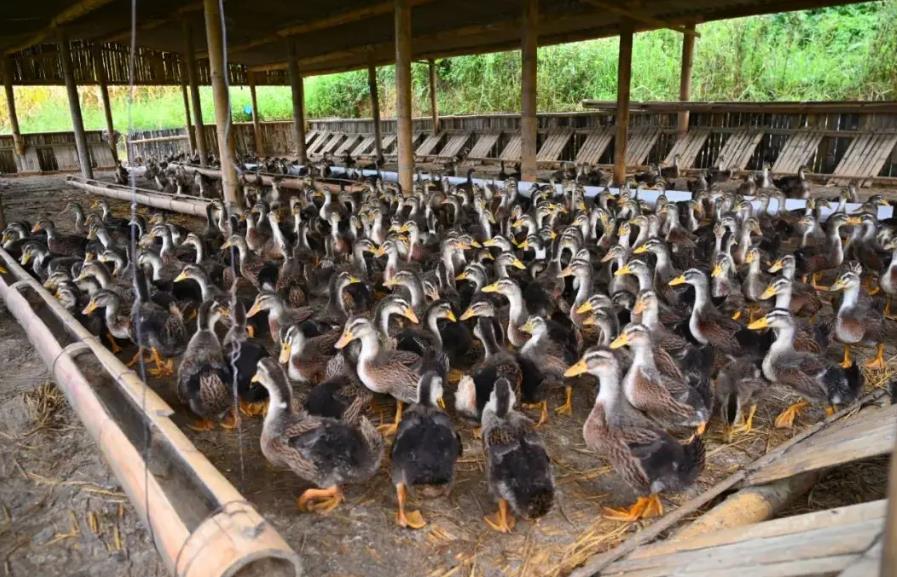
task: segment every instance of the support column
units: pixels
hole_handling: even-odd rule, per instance
[[[436,86],[436,79],[435,60],[431,58],[428,60],[429,78],[429,88],[430,108],[434,135],[439,133],[439,119],[437,103]]]
[[[613,179],[614,184],[619,185],[625,183],[626,173],[626,167],[625,162],[628,140],[629,109],[633,31],[631,23],[624,22],[621,27],[618,61],[618,69],[617,104],[615,120],[616,124],[616,132],[614,146],[614,156]]]
[[[220,158],[223,194],[225,203],[236,207],[239,203],[238,185],[235,161],[234,140],[231,134],[231,114],[229,100],[227,71],[224,67],[224,50],[222,28],[222,18],[218,0],[203,0],[210,72],[215,107],[216,128]]]
[[[197,142],[191,117],[191,112],[188,93],[186,74],[182,73],[181,83],[182,93],[185,115],[185,121],[186,131],[189,141],[191,155],[195,153],[197,149]]]
[[[305,139],[304,110],[304,94],[303,79],[298,64],[295,41],[293,39],[287,38],[288,60],[288,70],[291,87],[293,110],[293,132],[295,143],[295,153],[300,165],[304,165],[308,163]]]
[[[374,128],[374,133],[376,157],[378,165],[383,161],[384,157],[382,147],[382,140],[380,120],[380,114],[377,75],[376,67],[372,60],[368,67],[368,80],[371,103],[372,116]]]
[[[60,31],[58,41],[62,71],[66,87],[73,127],[73,132],[82,174],[85,178],[93,179],[93,172],[91,164],[89,150],[85,133],[77,88],[74,77],[68,40],[64,34]]]
[[[14,144],[15,152],[18,157],[23,158],[25,151],[25,144],[21,134],[16,109],[14,91],[12,80],[13,77],[10,68],[9,58],[4,56],[2,59],[2,71],[8,110],[9,117]]]
[[[183,25],[185,40],[185,58],[187,75],[190,91],[193,116],[193,122],[195,134],[195,148],[198,152],[200,157],[200,165],[206,168],[208,161],[208,156],[204,131],[202,112],[198,82],[198,74],[196,68],[195,48],[193,41],[193,33],[192,28],[189,22],[185,20]]]
[[[412,146],[411,65],[411,9],[409,0],[395,0],[394,22],[396,45],[396,70],[395,68],[398,164],[399,181],[403,194],[410,195],[413,188],[414,162]]]
[[[523,25],[521,46],[522,70],[521,118],[520,122],[521,138],[521,176],[524,181],[535,181],[537,177],[537,136],[538,130],[537,107],[537,52],[538,0],[523,0]]]
[[[253,127],[256,155],[259,157],[264,157],[265,153],[262,133],[258,111],[255,77],[254,73],[248,71],[251,102]]]
[[[686,102],[690,100],[690,91],[692,76],[693,59],[695,38],[694,34],[684,33],[683,37],[680,78],[680,88],[679,101]],[[682,111],[678,113],[677,132],[679,137],[683,137],[687,133],[689,124],[689,111]],[[695,24],[689,24],[684,28],[688,31],[694,32],[695,28]]]
[[[102,61],[100,50],[94,46],[93,53],[95,77],[98,83],[100,94],[103,106],[107,132],[107,139],[114,162],[118,164],[117,143],[108,88],[106,71]]]

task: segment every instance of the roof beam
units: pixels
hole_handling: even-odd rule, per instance
[[[643,13],[629,8],[624,8],[613,2],[602,0],[579,0],[584,4],[607,11],[612,13],[647,25],[653,28],[668,28],[686,35],[700,37],[700,34],[692,27],[666,22]]]
[[[95,10],[101,8],[114,0],[80,0],[59,13],[50,22],[47,27],[32,36],[24,42],[6,50],[6,54],[11,54],[28,48],[43,41],[53,34],[57,29],[86,15]]]

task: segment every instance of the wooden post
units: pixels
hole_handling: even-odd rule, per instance
[[[93,179],[93,174],[89,150],[85,133],[77,88],[74,77],[68,40],[64,33],[60,30],[58,40],[61,66],[67,92],[72,120],[73,130],[82,176],[88,179]]]
[[[883,576],[892,576],[897,575],[897,551],[894,545],[897,534],[897,443],[891,454],[889,472],[887,510],[884,532],[882,539],[883,546],[879,574]],[[894,388],[891,384],[891,394],[893,395]]]
[[[395,0],[395,8],[394,17],[396,48],[396,67],[395,71],[398,162],[399,184],[404,195],[410,195],[413,188],[414,162],[412,146],[411,66],[411,9],[409,0]]]
[[[520,121],[521,139],[521,176],[524,181],[537,181],[537,137],[538,129],[537,106],[537,52],[538,0],[523,0],[523,25],[521,45],[522,71],[521,117]]]
[[[375,148],[378,165],[383,162],[382,138],[381,134],[379,100],[376,66],[371,58],[368,68],[368,80],[374,130]]]
[[[231,113],[229,100],[227,71],[224,67],[224,49],[221,23],[222,15],[219,9],[219,0],[203,0],[209,60],[210,75],[215,105],[216,128],[221,168],[223,197],[226,203],[232,206],[238,206],[239,200],[234,143],[231,133]]]
[[[433,134],[439,134],[439,118],[437,105],[436,84],[436,77],[435,60],[431,58],[428,61],[429,83],[429,88],[430,108],[432,120]]]
[[[181,82],[182,94],[184,106],[186,131],[189,139],[190,150],[191,154],[195,153],[197,149],[197,142],[191,118],[191,112],[187,85],[186,74],[182,72]]]
[[[258,111],[255,77],[254,72],[248,72],[251,101],[253,127],[256,156],[261,157],[265,155],[262,133]]]
[[[295,42],[292,38],[287,38],[288,60],[288,71],[291,87],[293,110],[293,134],[295,142],[295,154],[300,165],[304,165],[308,163],[305,139],[304,112],[304,99],[303,80],[298,65]]]
[[[628,139],[629,109],[633,31],[631,23],[624,21],[621,27],[618,61],[618,87],[616,115],[615,119],[616,125],[616,132],[614,146],[614,156],[613,179],[614,184],[621,185],[625,182],[626,174],[626,166],[625,162]]]
[[[101,57],[101,53],[98,47],[94,46],[92,51],[93,55],[95,77],[98,83],[101,98],[103,106],[107,132],[107,139],[114,162],[118,164],[117,141],[115,132],[110,99],[107,83],[107,77],[105,68]]]
[[[684,33],[683,36],[681,69],[680,74],[680,89],[679,100],[683,102],[689,101],[692,75],[695,34]],[[689,122],[689,110],[678,112],[678,128],[677,132],[680,138],[685,136],[688,130]],[[693,32],[695,29],[695,24],[689,24],[685,29]]]
[[[198,152],[200,157],[200,165],[204,167],[208,165],[208,154],[207,152],[198,82],[198,74],[196,68],[195,49],[193,41],[193,32],[189,22],[185,20],[183,25],[185,40],[185,55],[187,78],[189,85],[192,104],[193,119],[193,123],[195,134],[195,148]]]
[[[16,109],[14,91],[12,80],[13,80],[9,58],[4,56],[2,59],[2,71],[8,110],[9,117],[16,155],[23,158],[25,151],[25,144],[21,134]]]

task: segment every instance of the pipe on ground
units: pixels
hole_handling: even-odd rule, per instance
[[[130,202],[134,200],[139,204],[180,213],[202,217],[206,217],[206,207],[209,201],[201,198],[184,195],[175,195],[142,189],[134,189],[124,186],[76,176],[71,176],[66,179],[68,184],[90,193],[111,198]]]
[[[50,370],[55,381],[95,442],[143,522],[150,528],[157,549],[171,574],[181,577],[295,577],[302,575],[301,560],[283,539],[197,449],[170,418],[173,410],[73,317],[4,250],[0,249],[0,261],[8,272],[0,274],[0,295]]]

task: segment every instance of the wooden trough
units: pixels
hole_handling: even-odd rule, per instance
[[[264,518],[244,498],[194,446],[169,418],[175,411],[108,350],[73,317],[4,250],[0,249],[0,262],[7,271],[0,275],[0,296],[50,370],[53,377],[89,433],[150,533],[157,549],[172,575],[184,577],[298,577],[304,573],[298,556]]]

